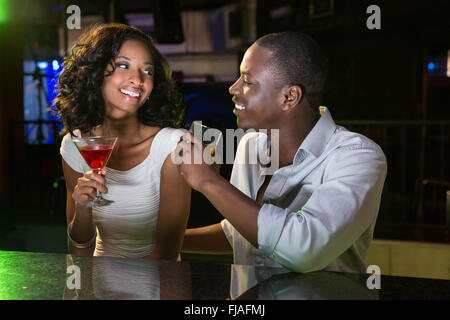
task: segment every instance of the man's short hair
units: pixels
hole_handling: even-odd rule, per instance
[[[317,43],[312,38],[305,34],[293,31],[285,31],[287,32],[272,33],[261,37],[254,43],[271,51],[272,55],[267,66],[272,74],[276,83],[281,87],[288,85],[299,85],[313,110],[318,112],[318,107],[323,103],[323,99],[328,71],[328,60]]]

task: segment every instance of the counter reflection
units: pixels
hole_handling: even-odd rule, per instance
[[[64,299],[99,300],[129,299],[138,300],[200,300],[207,299],[211,300],[242,299],[251,300],[255,299],[264,300],[292,300],[361,299],[368,300],[379,299],[378,290],[369,290],[365,284],[370,274],[357,274],[322,271],[303,274],[288,272],[286,269],[236,265],[209,264],[140,259],[125,259],[104,257],[87,259],[83,257],[67,255],[67,267],[74,265],[80,268],[80,276],[79,289],[73,287],[73,275],[68,273],[66,279],[66,285],[64,291]]]
[[[113,300],[117,299],[128,300],[163,300],[192,299],[190,283],[190,267],[189,263],[178,263],[167,261],[157,261],[145,259],[127,259],[104,257],[99,258],[85,259],[80,257],[67,255],[67,266],[75,265],[80,267],[81,273],[80,289],[71,289],[70,283],[73,282],[72,275],[68,274],[66,282],[70,282],[65,286],[64,299],[75,300],[73,299],[88,300]]]
[[[289,272],[282,269],[259,267],[233,265],[231,268],[231,279],[230,294],[232,299],[240,299],[251,300],[255,299],[264,300],[346,300],[350,299],[357,300],[379,300],[378,290],[369,290],[366,285],[367,278],[371,275],[367,274],[342,273],[323,271],[302,274]]]

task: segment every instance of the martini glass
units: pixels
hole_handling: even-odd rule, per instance
[[[76,146],[89,167],[91,168],[93,172],[99,174],[105,166],[108,160],[117,141],[117,137],[93,136],[95,137],[76,137],[72,138],[72,140]],[[108,205],[115,201],[103,198],[101,192],[97,190],[97,197],[87,206],[99,206],[97,207]]]

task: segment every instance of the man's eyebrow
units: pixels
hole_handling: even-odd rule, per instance
[[[118,56],[117,59],[123,59],[129,61],[131,61],[131,59],[125,56]],[[144,64],[153,65],[153,63],[151,62],[144,62]]]

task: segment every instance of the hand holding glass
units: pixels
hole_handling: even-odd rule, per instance
[[[219,142],[222,138],[222,133],[217,129],[210,128],[202,124],[201,125],[201,121],[193,121],[190,126],[189,132],[194,135],[196,139],[200,140],[204,146],[210,146],[210,156],[215,158],[216,152],[216,148],[219,147]],[[207,163],[212,164],[212,161],[206,161]],[[209,160],[208,158],[203,160]]]
[[[114,147],[117,141],[117,137],[93,136],[95,137],[85,137],[77,138],[79,137],[72,138],[72,140],[78,149],[80,153],[88,165],[94,173],[99,174],[105,166],[108,161]],[[108,205],[114,201],[103,198],[101,192],[97,191],[97,197],[87,206],[103,206]]]

